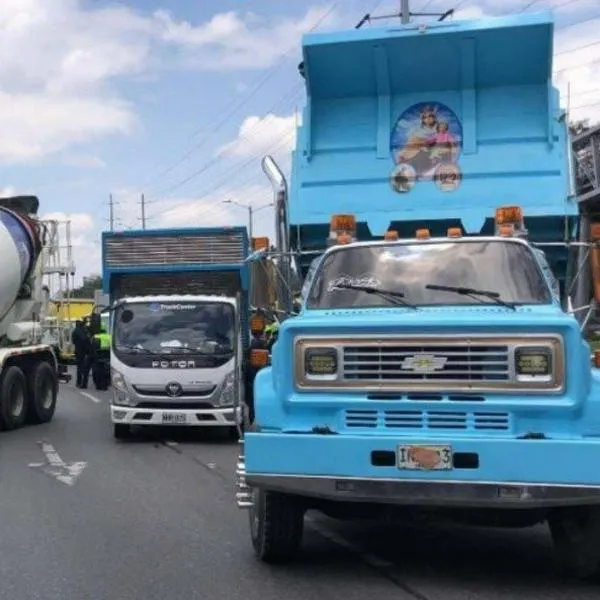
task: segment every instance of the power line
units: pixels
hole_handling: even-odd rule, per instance
[[[189,175],[183,179],[169,186],[165,189],[157,191],[154,195],[162,195],[169,194],[203,174],[214,166],[222,161],[225,157],[222,153],[212,158]],[[273,114],[278,106],[285,100],[293,99],[290,93],[290,91],[295,93],[302,88],[302,83],[297,84],[274,104],[267,110],[266,114]],[[238,134],[238,138],[250,143],[249,136],[258,129],[262,122],[260,120],[247,131],[245,135]],[[154,202],[159,201],[159,199],[151,201]]]
[[[235,113],[247,103],[275,74],[282,66],[286,57],[293,51],[297,49],[296,43],[283,53],[276,63],[248,94],[236,102],[232,103],[233,107],[199,143],[195,145],[178,160],[157,176],[152,178],[145,183],[142,187],[146,187],[151,182],[164,177],[175,169],[204,145],[210,136],[218,132],[222,127],[228,123]],[[334,2],[319,18],[311,27],[308,31],[314,31],[335,9],[340,2]],[[191,137],[193,139],[199,131],[198,129]]]
[[[542,0],[530,0],[530,1],[526,3],[526,4],[520,11],[521,13],[527,10],[533,6],[541,1]]]

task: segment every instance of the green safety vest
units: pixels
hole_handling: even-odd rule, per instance
[[[111,341],[111,337],[110,334],[106,333],[100,333],[95,335],[94,334],[94,339],[98,340],[100,344],[100,350],[110,350]]]

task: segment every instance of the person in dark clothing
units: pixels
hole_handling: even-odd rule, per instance
[[[254,422],[254,381],[259,369],[251,365],[249,359],[251,351],[257,349],[268,349],[267,341],[264,338],[263,332],[252,332],[252,337],[248,351],[248,355],[245,362],[246,366],[245,375],[245,392],[244,397],[249,413],[249,420],[251,424]]]
[[[89,358],[91,346],[91,342],[89,333],[87,329],[84,325],[83,321],[78,320],[72,335],[72,342],[75,350],[76,368],[76,386],[83,389],[87,388],[87,384],[90,368],[90,362]]]

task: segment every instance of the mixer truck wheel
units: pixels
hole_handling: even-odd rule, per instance
[[[253,488],[253,504],[249,511],[251,538],[257,558],[267,563],[283,563],[292,560],[300,550],[303,534],[305,509],[299,498],[275,492]]]
[[[20,368],[16,366],[11,366],[5,369],[0,382],[0,428],[6,430],[11,430],[22,426],[25,420],[27,409],[27,385],[25,377]]]
[[[43,423],[51,421],[55,412],[58,389],[58,378],[54,369],[50,363],[46,362],[42,362],[37,365],[33,371],[29,388],[29,407],[28,418],[33,423]]]

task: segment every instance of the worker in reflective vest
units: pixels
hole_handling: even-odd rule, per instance
[[[110,382],[110,356],[111,336],[107,333],[105,329],[101,328],[99,333],[95,334],[93,337],[91,358],[92,360],[92,377],[97,390],[106,390]]]
[[[101,329],[100,333],[93,336],[95,341],[97,342],[96,345],[97,349],[101,350],[110,350],[111,338],[110,334],[105,331],[107,330]]]

